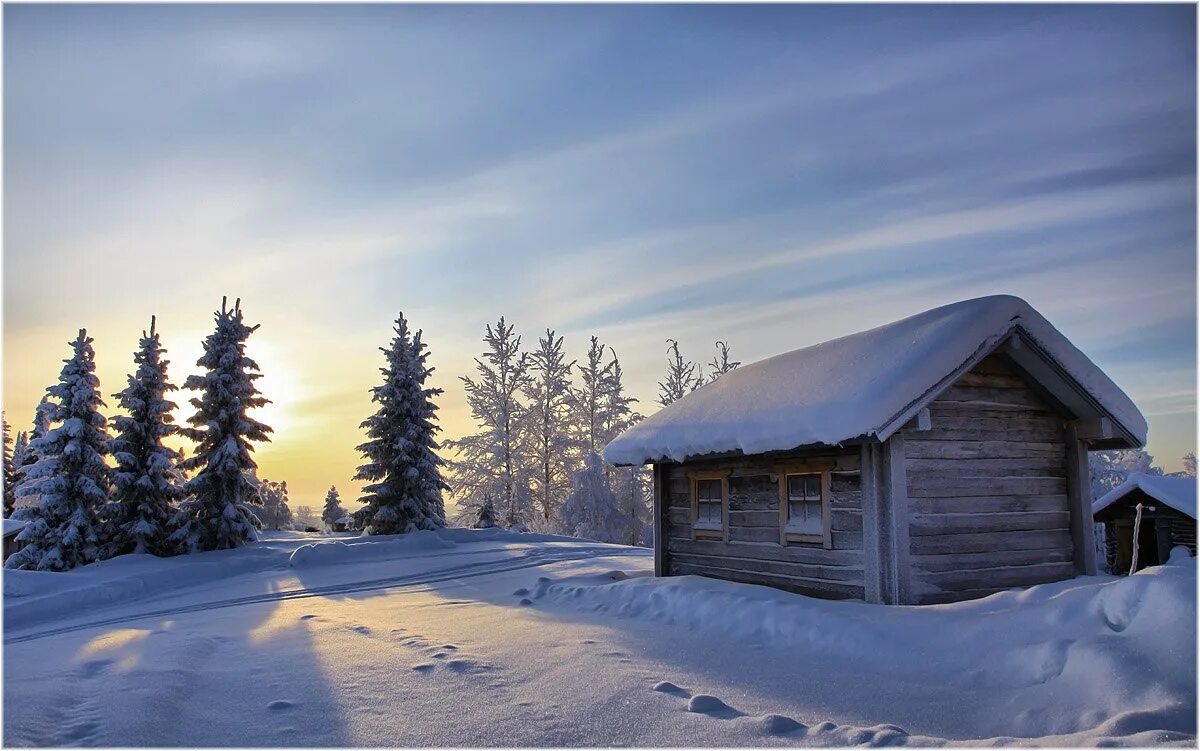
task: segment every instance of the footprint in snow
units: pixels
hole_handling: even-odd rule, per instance
[[[424,674],[431,672],[435,669],[435,665],[431,663],[421,663],[412,667],[413,671]]]
[[[760,731],[765,735],[777,736],[786,735],[800,731],[807,731],[807,726],[789,717],[775,714],[768,714],[759,719]]]
[[[300,616],[299,620],[304,621],[312,620],[318,617],[314,614],[306,614],[301,616]]]
[[[661,681],[653,686],[653,691],[674,695],[683,698],[690,698],[692,693],[668,681]]]
[[[270,710],[276,711],[290,709],[295,706],[295,702],[281,699],[270,702],[266,707]]]
[[[528,598],[523,598],[519,601],[519,605],[524,606],[530,606],[534,604],[533,601]]]
[[[530,593],[529,588],[521,587],[514,591],[513,594],[515,596],[524,596]]]
[[[372,632],[370,628],[364,625],[358,625],[353,627],[352,626],[352,630],[358,633],[365,635],[370,635]]]
[[[688,711],[717,717],[731,717],[743,714],[731,707],[717,697],[703,694],[699,694],[691,697],[688,702]]]

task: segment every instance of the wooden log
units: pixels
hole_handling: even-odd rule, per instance
[[[1020,377],[1014,374],[988,373],[971,371],[963,375],[955,382],[955,386],[1001,389],[1019,389],[1024,390],[1029,388],[1028,384]]]
[[[968,513],[1041,512],[1067,511],[1067,495],[1037,495],[1015,496],[1003,496],[948,497],[936,498],[910,498],[910,512],[914,514]]]
[[[680,563],[704,567],[719,568],[756,573],[775,574],[847,583],[862,586],[863,572],[861,567],[842,567],[737,557],[690,554],[674,554],[672,559]]]
[[[769,527],[777,530],[779,522],[779,513],[773,510],[751,511],[730,510],[729,516],[731,527]]]
[[[1054,457],[1044,456],[1031,458],[972,458],[950,459],[941,458],[927,459],[909,459],[907,463],[909,472],[932,475],[988,477],[1003,476],[1037,476],[1066,477],[1065,456]]]
[[[934,573],[950,571],[963,571],[1010,566],[1020,566],[1047,563],[1069,563],[1072,559],[1072,552],[1068,550],[995,550],[978,553],[956,553],[932,555],[913,555],[911,559],[914,570]]]
[[[1064,510],[1052,512],[974,513],[948,514],[915,514],[911,516],[910,534],[914,537],[949,534],[1069,529],[1070,520],[1069,513]]]
[[[818,579],[748,572],[725,568],[690,565],[673,562],[671,573],[677,575],[693,574],[745,583],[766,585],[818,597],[839,598],[861,598],[863,594],[862,587],[839,582],[831,582]]]
[[[965,590],[1027,586],[1072,578],[1075,574],[1074,564],[1069,562],[1054,562],[1030,565],[932,573],[924,573],[919,576],[920,584],[944,591]]]
[[[730,526],[728,539],[732,542],[773,542],[777,544],[779,539],[779,532],[777,526],[771,527],[752,527]]]
[[[934,401],[941,409],[981,409],[1007,412],[1015,409],[1024,412],[1046,413],[1051,412],[1051,408],[1041,397],[1029,390],[988,388],[956,385],[950,387]]]
[[[970,533],[915,537],[911,538],[911,555],[925,555],[986,552],[998,550],[1072,550],[1070,533],[1068,529],[1013,532]]]
[[[863,520],[861,511],[846,511],[839,509],[834,509],[831,514],[831,528],[835,531],[863,532]]]
[[[1066,450],[1065,444],[1061,442],[1049,442],[952,440],[927,440],[909,437],[906,442],[906,455],[910,462],[917,460],[985,460],[1008,459],[1034,459],[1043,458],[1056,460],[1061,463],[1065,460]]]
[[[968,497],[981,496],[1010,495],[1024,496],[1035,495],[1067,495],[1066,478],[1052,477],[971,477],[931,476],[924,474],[913,474],[908,477],[908,494],[910,498]]]
[[[715,540],[693,540],[689,539],[668,539],[667,546],[671,554],[682,553],[749,558],[763,560],[774,560],[819,565],[863,567],[863,557],[861,551],[845,550],[828,550],[816,545],[810,546],[792,544],[784,547],[777,544],[726,542]]]
[[[850,550],[861,551],[863,548],[863,535],[861,531],[855,532],[834,529],[832,532],[832,546],[834,550]]]

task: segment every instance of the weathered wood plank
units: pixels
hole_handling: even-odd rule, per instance
[[[908,493],[910,498],[964,497],[1006,495],[1066,495],[1067,485],[1065,478],[1054,477],[961,477],[929,476],[925,474],[910,474],[908,481]]]
[[[1070,518],[1068,512],[1064,510],[1053,512],[975,513],[945,514],[915,514],[911,516],[910,534],[915,537],[950,534],[1024,531],[1069,529]]]
[[[1056,460],[1061,463],[1065,461],[1066,447],[1062,442],[990,441],[960,440],[943,440],[934,432],[932,439],[906,438],[906,455],[910,462],[917,460],[946,460],[950,461],[1012,459],[1034,459],[1043,458]]]
[[[834,529],[832,532],[832,541],[833,549],[838,550],[852,550],[861,551],[863,547],[863,535],[861,531],[852,532]]]
[[[777,530],[779,523],[779,514],[776,510],[749,511],[735,510],[731,509],[729,515],[731,527],[769,527]]]
[[[994,496],[915,498],[910,499],[910,512],[914,514],[959,513],[979,513],[1034,512],[1067,511],[1067,495],[1027,495],[1025,496]]]
[[[911,538],[911,555],[923,555],[984,552],[999,550],[1071,550],[1070,530],[1064,528],[1060,530],[1048,530],[1026,531],[1017,533],[1003,532],[955,534],[915,537]]]
[[[960,385],[956,383],[941,394],[936,401],[938,406],[944,408],[951,406],[969,405],[986,409],[1007,410],[1013,406],[1029,412],[1049,412],[1050,408],[1043,399],[1029,389],[993,388]]]
[[[921,584],[945,591],[1028,586],[1071,578],[1075,575],[1074,563],[1068,562],[1053,562],[1030,565],[932,573],[924,573],[919,576]]]
[[[982,459],[971,458],[953,459],[910,459],[907,464],[909,472],[929,476],[955,477],[960,476],[975,477],[1030,476],[1065,477],[1067,470],[1064,457],[1038,457],[1034,458],[1014,458]]]
[[[819,565],[842,566],[863,566],[863,557],[861,551],[849,550],[828,550],[823,547],[791,544],[786,546],[780,546],[777,541],[773,544],[728,542],[716,540],[693,540],[689,539],[669,539],[667,545],[672,554],[685,553],[749,558],[761,560],[774,560]]]
[[[1056,562],[1071,562],[1072,552],[1068,550],[995,550],[976,553],[955,553],[932,555],[913,555],[911,559],[914,570],[934,573],[953,571],[963,571],[1010,566],[1020,566]]]
[[[998,373],[980,372],[976,370],[963,375],[956,381],[956,385],[968,387],[978,387],[998,389],[1029,389],[1028,385],[1019,375],[1008,373],[1004,374]]]
[[[839,509],[831,511],[831,528],[835,531],[863,532],[863,521],[861,512],[857,511],[846,511]]]
[[[1010,409],[1000,410],[981,408],[965,414],[959,404],[947,405],[936,401],[930,404],[932,428],[936,430],[973,428],[983,430],[1025,430],[1046,431],[1053,440],[1061,440],[1065,419],[1060,415],[1051,413],[1016,411]]]
[[[862,598],[864,588],[840,582],[833,582],[817,579],[770,574],[755,573],[725,568],[681,564],[673,561],[672,574],[694,574],[735,581],[766,585],[818,597],[841,598]]]
[[[748,527],[730,526],[728,539],[732,542],[773,542],[778,544],[779,538],[779,534],[778,527]]]
[[[734,570],[809,578],[835,582],[842,582],[861,586],[863,581],[863,571],[861,566],[826,566],[822,565],[715,555],[685,554],[681,553],[673,555],[673,560],[685,564]]]

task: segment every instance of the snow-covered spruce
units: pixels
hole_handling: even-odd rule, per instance
[[[445,527],[445,516],[442,492],[448,488],[441,475],[442,460],[436,453],[439,446],[434,436],[438,430],[434,397],[442,393],[441,389],[424,386],[433,371],[426,363],[429,353],[421,338],[422,332],[411,333],[402,313],[395,322],[395,335],[389,348],[382,348],[387,362],[381,370],[385,381],[373,390],[373,401],[379,405],[378,411],[362,423],[370,440],[357,447],[367,461],[358,468],[355,479],[369,482],[360,501],[366,505],[355,514],[356,521],[367,534],[394,534]]]
[[[553,330],[547,329],[546,336],[539,338],[538,347],[530,356],[530,380],[525,389],[528,405],[525,415],[527,421],[523,431],[529,447],[527,451],[530,460],[535,466],[531,476],[531,492],[546,525],[551,521],[558,507],[571,489],[571,480],[567,462],[572,445],[571,437],[570,376],[575,363],[565,361],[562,337],[556,337]]]
[[[559,510],[558,523],[562,530],[568,535],[609,543],[621,543],[626,541],[629,533],[628,526],[608,482],[601,459],[597,454],[590,453],[585,456],[584,468],[576,473],[573,478],[574,488]]]
[[[46,436],[51,426],[51,416],[56,405],[50,401],[48,396],[44,395],[36,407],[32,430],[27,434],[22,433],[25,437],[23,444],[19,437],[14,449],[14,460],[17,476],[15,492],[17,507],[36,504],[36,496],[21,493],[19,487],[25,481],[28,468],[37,463],[38,455],[33,445],[35,441]]]
[[[486,495],[477,510],[477,515],[472,527],[478,529],[487,529],[497,527],[494,504],[490,495]]]
[[[335,486],[331,486],[326,496],[322,513],[321,520],[327,528],[331,528],[340,519],[348,515],[341,503],[340,498],[337,490]]]
[[[514,327],[501,317],[495,327],[487,324],[484,339],[487,349],[482,358],[475,360],[479,378],[461,377],[472,414],[481,431],[445,445],[458,453],[458,458],[451,463],[455,495],[462,510],[458,518],[459,523],[468,524],[473,521],[483,497],[490,493],[497,503],[503,524],[507,527],[531,518],[530,471],[522,440],[526,408],[518,398],[531,382],[529,354],[520,352],[521,337],[514,334]]]
[[[163,440],[179,432],[171,413],[178,406],[166,396],[178,388],[168,380],[163,347],[152,316],[149,332],[143,332],[134,360],[137,367],[124,390],[114,395],[128,415],[114,418],[113,454],[117,465],[113,473],[112,497],[106,511],[103,558],[129,553],[146,553],[163,556],[177,552],[177,545],[170,541],[171,522],[182,494],[183,476],[178,467],[181,453],[163,444]]]
[[[659,403],[664,406],[668,405],[679,399],[703,385],[704,379],[703,374],[695,362],[684,360],[679,349],[678,340],[668,339],[668,370],[665,380],[659,383]]]
[[[24,470],[27,465],[26,459],[29,454],[29,439],[27,431],[19,431],[15,440],[11,459],[13,467],[11,485],[6,485],[6,492],[11,486],[12,501],[14,511],[17,494],[17,489],[23,478]],[[6,495],[6,510],[5,514],[6,518],[11,515],[7,507],[9,500]]]
[[[31,443],[38,458],[36,463],[26,468],[23,481],[18,489],[20,498],[36,498],[37,504],[21,509],[18,516],[29,521],[16,538],[25,546],[5,561],[6,568],[52,571],[63,571],[95,561],[99,552],[99,514],[108,498],[110,471],[105,458],[111,446],[106,420],[98,409],[104,405],[95,371],[93,341],[82,328],[72,344],[73,354],[65,363],[57,383],[46,390],[58,402],[45,411],[46,424],[59,424]]]
[[[204,340],[204,355],[196,362],[207,372],[188,377],[184,387],[201,393],[189,401],[197,411],[188,421],[192,427],[179,431],[198,443],[195,455],[180,462],[181,469],[199,471],[183,488],[187,494],[173,523],[176,528],[171,537],[191,552],[233,548],[256,539],[260,524],[251,507],[257,503],[257,487],[253,475],[257,467],[251,455],[251,441],[268,441],[271,428],[249,416],[248,409],[261,407],[270,402],[258,392],[255,382],[261,375],[257,364],[245,354],[245,341],[258,327],[245,325],[239,299],[230,310],[223,298],[221,310],[216,313],[216,330]]]

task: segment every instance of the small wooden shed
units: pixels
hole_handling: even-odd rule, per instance
[[[748,364],[689,394],[629,429],[605,448],[605,459],[616,465],[654,464],[655,570],[658,575],[696,574],[772,586],[817,596],[894,604],[918,604],[970,599],[997,591],[1096,572],[1087,451],[1137,447],[1145,442],[1146,422],[1132,402],[1106,375],[1028,304],[1012,296],[994,296],[947,305],[894,323]]]
[[[11,555],[20,550],[25,545],[16,540],[17,536],[26,525],[26,521],[9,518],[2,519],[3,559],[5,560]]]
[[[1129,573],[1132,563],[1136,525],[1138,543],[1137,570],[1167,562],[1171,549],[1179,546],[1186,547],[1192,556],[1196,555],[1196,532],[1197,482],[1195,477],[1160,476],[1137,473],[1093,503],[1094,520],[1104,525],[1105,550],[1108,570],[1115,574]],[[1137,505],[1142,503],[1142,519],[1137,523]]]

